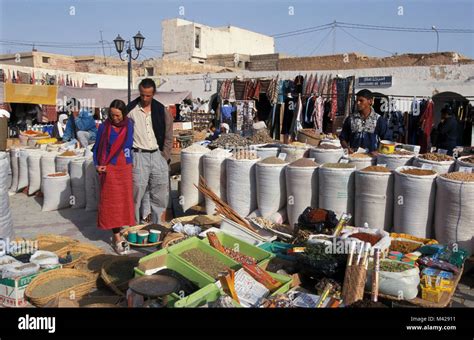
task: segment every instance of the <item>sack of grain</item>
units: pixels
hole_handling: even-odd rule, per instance
[[[357,227],[363,227],[366,222],[371,228],[375,228],[381,230],[389,231],[392,225],[393,217],[393,176],[389,169],[385,172],[367,171],[364,169],[355,171],[355,196],[354,225]],[[379,167],[371,167],[366,169],[376,169]]]
[[[414,154],[400,155],[402,154],[383,154],[381,153],[377,155],[377,165],[381,164],[385,164],[387,168],[391,169],[389,170],[394,170],[402,166],[408,166],[412,165],[414,157]]]
[[[474,173],[461,173],[458,172],[439,176],[436,180],[437,185],[435,219],[435,238],[442,244],[447,245],[453,243],[457,243],[459,247],[468,250],[471,255],[474,251],[474,211],[473,207],[474,195]]]
[[[355,165],[351,164],[335,163],[327,163],[318,168],[319,199],[318,206],[321,208],[334,211],[339,219],[343,213],[348,213],[353,214],[354,200],[354,177]]]
[[[461,157],[456,160],[455,169],[455,171],[459,171],[460,167],[474,168],[474,156],[470,155],[472,156],[465,156]],[[471,172],[473,171],[472,169]]]
[[[271,145],[265,145],[257,147],[255,149],[257,153],[257,157],[261,159],[264,159],[270,157],[277,157],[280,151],[280,146],[273,144],[269,144]]]
[[[431,169],[440,174],[448,173],[454,171],[454,162],[455,164],[454,158],[446,155],[429,153],[430,154],[425,154],[419,155],[414,159],[413,164],[414,166],[422,168]],[[445,160],[433,160],[438,158],[439,159],[447,159]]]
[[[29,184],[28,189],[28,195],[32,195],[41,189],[41,159],[44,152],[37,152],[30,154],[27,160],[28,166],[28,180]]]
[[[295,222],[297,223],[298,218],[307,207],[309,206],[314,208],[318,206],[318,164],[308,159],[301,159],[286,166],[286,178],[287,200],[287,213],[290,226],[293,230]]]
[[[44,198],[43,202],[42,211],[52,211],[67,208],[70,206],[71,198],[71,194],[70,178],[68,174],[64,173],[57,173],[43,176],[43,190]]]
[[[257,206],[256,172],[255,165],[260,159],[241,159],[227,158],[226,163],[227,189],[227,202],[240,216],[245,217],[255,210]]]
[[[78,157],[71,161],[69,167],[70,165],[71,189],[73,198],[71,204],[72,202],[72,208],[86,208],[86,189],[84,167],[85,157]]]
[[[340,159],[344,156],[344,150],[340,146],[336,146],[332,144],[324,143],[326,144],[320,144],[318,147],[310,149],[310,158],[314,158],[314,161],[319,164],[332,163],[338,163]]]
[[[288,163],[276,157],[269,157],[256,164],[257,203],[259,209],[262,216],[265,218],[278,211],[285,206],[286,200],[286,191],[285,168]]]
[[[438,174],[433,170],[426,170],[415,167],[408,167],[404,166],[395,170],[394,183],[394,217],[393,224],[394,232],[399,233],[404,233],[423,238],[432,238],[432,231],[436,189],[435,180]]]
[[[59,154],[56,158],[56,172],[64,172],[69,173],[69,164],[73,159],[77,159],[79,157],[77,154],[68,156],[63,156],[63,154]]]
[[[10,191],[15,192],[19,191],[18,190],[19,165],[20,149],[18,148],[12,148],[10,151],[10,163],[12,175],[11,185],[10,187]]]
[[[293,162],[301,158],[310,156],[309,155],[309,150],[310,146],[308,145],[293,145],[289,144],[291,145],[282,145],[281,148],[280,152],[286,154],[286,158],[284,160],[289,163]]]
[[[20,149],[18,163],[18,184],[17,191],[20,191],[28,186],[28,165],[27,161],[29,154],[29,153],[27,149]]]
[[[56,172],[55,160],[57,153],[58,152],[48,152],[43,154],[42,154],[40,162],[41,176],[41,190],[43,193],[43,185],[42,181],[44,176],[47,175],[51,174]]]
[[[9,166],[8,161],[8,155],[4,152],[0,152],[0,239],[13,238],[14,235],[13,230],[13,224],[10,206],[8,191],[9,187],[7,186],[8,170]]]
[[[83,164],[83,171],[85,175],[85,186],[86,204],[85,211],[96,211],[98,207],[98,204],[100,200],[100,187],[98,175],[92,158],[87,158]]]
[[[203,175],[203,155],[211,151],[209,149],[197,144],[195,144],[181,151],[181,185],[182,207],[184,212],[193,206],[197,205],[203,201],[203,196],[194,185],[199,185],[199,177]]]
[[[369,154],[363,153],[354,153],[349,155],[345,155],[341,158],[348,161],[348,163],[353,164],[355,165],[357,170],[359,170],[375,164],[377,159]]]
[[[226,167],[225,160],[233,155],[231,153],[223,149],[217,148],[205,154],[203,158],[203,175],[209,188],[221,199],[225,202],[227,202],[226,187],[227,180],[226,179]],[[206,214],[214,214],[216,206],[214,202],[209,198],[205,197]]]

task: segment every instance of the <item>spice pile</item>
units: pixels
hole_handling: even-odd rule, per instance
[[[190,153],[205,153],[210,152],[208,151],[210,150],[205,147],[198,144],[192,144],[192,145],[182,150],[182,151]]]
[[[421,245],[418,243],[406,241],[397,240],[393,240],[391,241],[390,250],[393,251],[397,251],[402,253],[405,254],[411,253],[417,250]]]
[[[276,142],[268,135],[268,131],[265,129],[261,130],[260,130],[253,135],[247,138],[249,140],[250,144],[260,144],[271,143]]]
[[[413,156],[414,154],[415,153],[405,150],[401,149],[403,150],[396,150],[391,154],[393,155],[408,156],[408,155]]]
[[[373,157],[369,154],[363,153],[354,153],[349,155],[350,158],[357,158],[355,159],[364,158],[371,158]]]
[[[455,172],[451,173],[443,174],[442,177],[444,177],[448,179],[466,182],[474,182],[474,173],[466,173],[458,172]]]
[[[348,169],[350,168],[355,169],[355,165],[354,164],[344,163],[326,163],[322,165],[322,167],[327,168],[343,168]]]
[[[245,138],[237,134],[229,133],[225,134],[221,134],[217,139],[212,142],[209,146],[214,148],[218,147],[222,148],[226,148],[240,146],[247,146],[249,145],[249,141]]]
[[[211,151],[206,154],[206,157],[221,158],[225,158],[230,156],[231,154],[230,152],[221,148],[217,148]]]
[[[59,172],[57,173],[49,174],[48,177],[61,177],[67,175],[65,172]]]
[[[430,176],[436,174],[436,172],[432,170],[418,169],[403,169],[405,170],[401,170],[401,173],[410,175],[425,176]]]
[[[465,158],[464,158],[460,161],[470,163],[474,164],[474,156],[470,156]]]
[[[291,146],[296,147],[304,147],[308,146],[304,143],[298,142],[294,142],[290,143]]]
[[[419,156],[422,159],[433,161],[453,161],[453,157],[444,154],[434,153],[426,153]]]
[[[381,239],[382,237],[379,235],[360,232],[352,234],[348,237],[353,238],[355,238],[365,242],[367,242],[371,244],[371,246],[373,246],[378,243]]]
[[[369,166],[365,168],[360,171],[369,172],[390,172],[390,169],[386,168],[388,167],[380,166]]]
[[[290,166],[299,167],[317,167],[318,165],[317,163],[307,158],[301,158],[297,160],[291,163],[290,162]]]
[[[66,151],[61,154],[59,155],[62,156],[69,157],[73,156],[77,156],[77,154],[75,152],[71,151]]]
[[[328,143],[323,143],[325,144],[321,144],[316,148],[319,149],[330,150],[334,150],[341,149],[341,147]]]
[[[220,273],[227,270],[227,266],[219,260],[197,248],[193,248],[185,251],[179,255],[181,257],[207,274],[213,278],[217,279]]]
[[[268,157],[258,163],[267,164],[285,164],[287,163],[283,160],[277,157],[273,157]]]
[[[413,268],[413,266],[396,261],[381,261],[380,266],[380,271],[395,272],[402,272]]]

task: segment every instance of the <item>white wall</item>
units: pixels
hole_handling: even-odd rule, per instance
[[[232,26],[215,28],[195,23],[180,19],[171,19],[162,21],[162,38],[163,54],[164,58],[174,58],[188,60],[192,58],[197,58],[206,59],[208,55],[223,54],[231,54],[235,53],[253,55],[274,53],[274,40],[272,37]],[[195,49],[195,36],[196,28],[201,28],[201,43],[199,49]]]

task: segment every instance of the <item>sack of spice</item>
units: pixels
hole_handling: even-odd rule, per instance
[[[300,273],[302,274],[318,280],[325,278],[332,278],[342,282],[344,276],[347,259],[347,255],[343,254],[334,254],[328,251],[326,244],[317,243],[319,244],[307,244],[304,253],[295,253],[295,257],[300,268]]]
[[[329,235],[333,233],[335,228],[338,224],[338,220],[334,211],[323,209],[307,207],[299,217],[298,222],[295,229],[302,229],[310,231],[317,234],[327,234]]]
[[[420,272],[418,268],[398,261],[393,261],[388,259],[386,260],[382,260],[380,264],[379,281],[379,293],[387,295],[394,296],[401,300],[410,300],[415,298],[418,294],[418,287],[420,283]],[[369,266],[367,274],[366,289],[370,291],[371,287],[373,268],[373,261]]]

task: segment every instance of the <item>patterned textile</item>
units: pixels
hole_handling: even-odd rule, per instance
[[[331,112],[330,117],[331,121],[334,121],[335,120],[338,108],[338,102],[337,104],[338,98],[337,87],[337,83],[336,79],[333,79],[332,81],[331,92],[331,106]]]
[[[351,132],[354,133],[362,133],[364,132],[373,134],[375,131],[376,126],[379,115],[372,109],[371,113],[369,115],[366,120],[363,120],[359,112],[354,113],[351,117],[352,117],[351,122]]]

